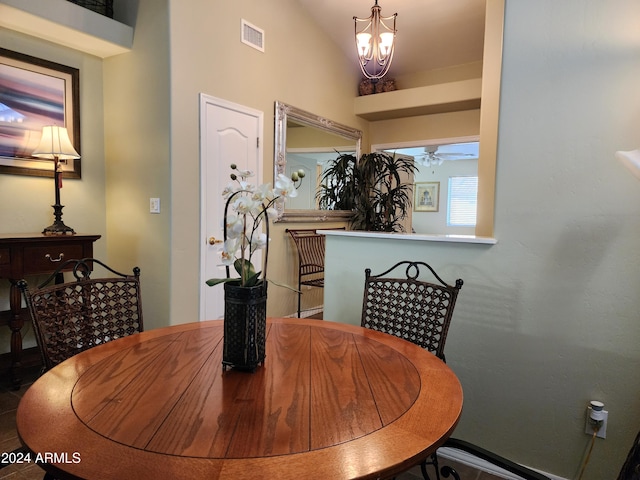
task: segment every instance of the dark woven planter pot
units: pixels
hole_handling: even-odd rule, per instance
[[[253,287],[242,287],[230,282],[224,283],[225,296],[223,369],[230,367],[245,370],[254,371],[257,366],[264,362],[266,337],[266,312],[267,286],[266,282]]]

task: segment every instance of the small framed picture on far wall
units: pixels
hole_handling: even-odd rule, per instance
[[[414,211],[419,212],[438,212],[439,208],[439,198],[440,182],[420,182],[414,184]]]

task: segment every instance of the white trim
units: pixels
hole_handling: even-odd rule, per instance
[[[384,232],[337,230],[318,230],[318,233],[330,236],[360,237],[382,239],[386,239],[410,241],[448,242],[451,243],[467,243],[492,245],[497,243],[497,239],[490,237],[486,237],[471,235],[435,234],[424,234],[406,233]]]
[[[206,198],[208,191],[206,183],[208,177],[207,172],[208,165],[206,161],[207,155],[207,107],[211,106],[236,111],[256,118],[258,125],[258,139],[264,138],[264,112],[203,93],[199,93],[199,140],[200,150],[199,154],[200,170],[200,239],[199,243],[200,267],[199,321],[209,320],[205,313],[205,303],[202,297],[202,288],[212,288],[205,286],[206,276],[205,266],[206,258],[207,221],[205,208]],[[255,177],[258,183],[262,183],[263,150],[262,146],[256,146],[257,153]],[[212,194],[221,195],[220,191]]]
[[[437,450],[438,456],[447,459],[452,460],[471,467],[507,480],[521,480],[521,477],[517,476],[486,461],[464,451],[447,447],[442,447]],[[531,467],[527,467],[549,477],[551,480],[569,480],[565,478],[553,475]]]
[[[323,310],[323,305],[320,305],[320,306],[309,308],[301,311],[300,319],[301,318],[307,318],[322,312]],[[297,312],[295,312],[291,314],[286,316],[285,318],[297,318]]]
[[[392,149],[413,148],[426,146],[450,144],[480,142],[480,135],[475,135],[473,136],[451,137],[426,140],[420,140],[404,142],[399,142],[380,144],[371,144],[371,151],[376,151]]]
[[[133,47],[134,28],[78,5],[62,0],[0,0],[0,26],[97,56],[101,58],[106,58],[131,51]]]
[[[345,145],[347,146],[323,147],[297,148],[287,148],[286,153],[330,153],[349,151],[355,151],[354,145]]]

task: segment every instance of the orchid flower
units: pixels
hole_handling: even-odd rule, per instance
[[[255,211],[257,207],[256,202],[249,197],[241,196],[233,202],[232,207],[239,215],[246,215]]]
[[[227,235],[229,239],[233,239],[238,238],[243,234],[244,230],[244,217],[235,215],[231,215],[227,217],[226,222]]]
[[[251,177],[255,174],[252,171],[248,170],[244,170],[238,169],[236,165],[232,164],[231,166],[232,170],[235,170],[236,174],[244,179],[249,178],[247,177]]]
[[[222,194],[224,199],[228,199],[231,195],[237,191],[235,184],[231,183],[229,183],[223,190]]]
[[[266,209],[266,213],[268,218],[268,220],[274,220],[277,218],[278,214],[276,209],[272,207],[270,207]]]
[[[278,174],[275,184],[274,192],[277,196],[281,196],[287,198],[293,198],[297,196],[297,189],[292,179],[282,174]]]
[[[267,244],[267,236],[263,232],[252,238],[250,244],[250,252],[252,253],[257,250],[265,248]]]
[[[239,242],[237,238],[232,238],[234,239],[229,239],[225,240],[223,247],[221,251],[221,259],[223,265],[232,265],[235,260],[235,254],[238,248]]]
[[[211,286],[229,281],[238,282],[242,286],[248,287],[255,286],[260,280],[260,275],[266,272],[268,256],[268,235],[262,232],[262,221],[267,222],[267,232],[269,221],[275,219],[277,215],[274,205],[278,198],[292,198],[297,196],[297,190],[302,179],[305,175],[303,170],[292,173],[291,177],[278,174],[273,190],[270,184],[263,184],[256,187],[245,180],[254,175],[251,171],[238,169],[236,165],[232,164],[231,182],[223,189],[222,194],[225,200],[224,223],[225,241],[220,253],[222,265],[226,266],[227,278],[210,279],[205,282]],[[254,253],[260,249],[266,249],[263,260],[264,270],[257,272],[251,260]],[[240,278],[229,278],[229,267],[233,265]]]
[[[267,183],[259,186],[254,190],[252,197],[253,200],[261,202],[273,200],[274,196],[274,192],[272,188],[271,189],[271,184]]]

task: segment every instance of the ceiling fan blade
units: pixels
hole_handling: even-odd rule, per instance
[[[437,156],[446,157],[474,157],[475,155],[473,154],[461,152],[444,152],[440,153],[436,153]]]

